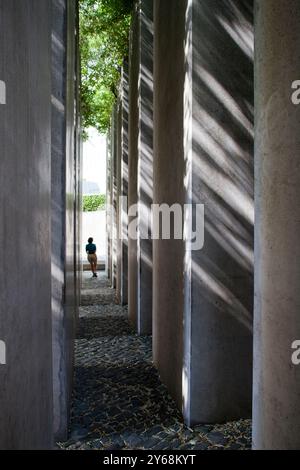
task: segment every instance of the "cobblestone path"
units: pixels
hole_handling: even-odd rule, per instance
[[[70,436],[69,441],[57,444],[64,449],[96,449],[115,450],[124,449],[171,450],[180,449],[184,450],[209,449],[249,449],[251,444],[251,422],[247,419],[220,425],[199,425],[192,429],[183,425],[180,414],[165,388],[160,381],[158,374],[151,361],[151,338],[137,336],[131,328],[127,320],[127,308],[114,304],[114,290],[109,288],[105,278],[102,274],[98,279],[91,279],[89,273],[84,273],[82,304],[75,350],[75,377]]]

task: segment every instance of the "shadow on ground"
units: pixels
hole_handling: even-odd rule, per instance
[[[152,365],[151,338],[137,336],[127,321],[127,308],[114,304],[114,291],[109,286],[103,274],[96,282],[85,277],[84,282],[85,304],[81,307],[75,353],[75,382],[70,431],[70,440],[58,445],[64,449],[94,449],[111,450],[126,449],[169,450],[180,449],[184,450],[211,449],[249,449],[251,445],[251,424],[248,419],[221,425],[200,425],[192,429],[187,428],[182,422],[181,416],[169,394],[159,378],[157,371]],[[95,296],[99,296],[105,300],[100,306],[95,303]],[[89,282],[94,288],[86,287]]]

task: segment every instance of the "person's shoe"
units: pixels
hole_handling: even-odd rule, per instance
[[[93,277],[97,277],[97,274],[95,273],[93,273]]]

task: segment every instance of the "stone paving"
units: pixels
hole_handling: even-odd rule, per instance
[[[180,414],[164,386],[160,381],[158,374],[151,361],[151,337],[138,337],[127,322],[127,308],[115,304],[114,299],[115,295],[103,274],[97,279],[91,279],[89,273],[84,273],[82,296],[82,304],[75,350],[75,382],[69,441],[57,445],[64,449],[92,449],[109,450],[132,449],[161,450],[244,449],[251,448],[251,421],[245,420],[217,425],[200,425],[190,429],[183,424]]]

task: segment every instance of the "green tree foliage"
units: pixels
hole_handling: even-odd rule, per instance
[[[83,196],[83,212],[91,212],[95,211],[104,210],[106,202],[106,196],[104,195],[85,195],[87,196]]]
[[[109,127],[112,108],[117,96],[121,69],[124,58],[128,55],[128,44],[131,16],[135,0],[80,0],[80,38],[82,83],[81,88],[81,106],[82,124],[84,131],[89,127],[95,127],[101,134],[105,133]]]

